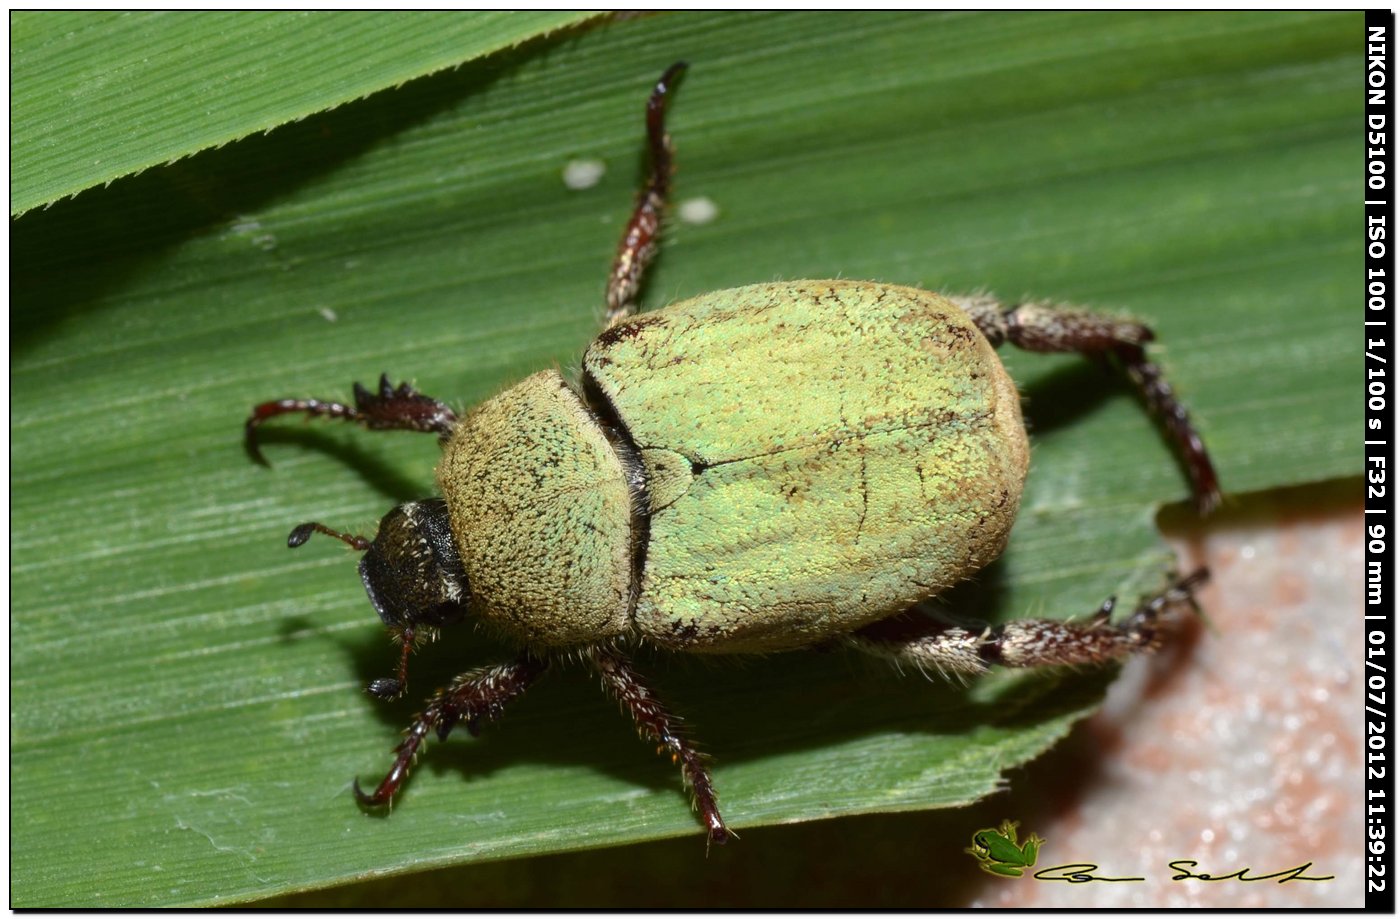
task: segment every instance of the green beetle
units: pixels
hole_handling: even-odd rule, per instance
[[[372,681],[368,691],[383,699],[404,693],[412,648],[468,616],[489,624],[523,648],[514,662],[464,674],[436,693],[411,725],[389,772],[372,793],[354,792],[367,807],[389,803],[430,732],[442,739],[460,722],[474,733],[561,657],[574,654],[590,662],[641,728],[679,763],[711,842],[728,838],[705,762],[628,659],[626,648],[641,643],[689,653],[769,652],[843,641],[855,647],[950,674],[978,674],[992,664],[1021,667],[1104,662],[1155,646],[1161,613],[1189,601],[1205,571],[1176,581],[1121,622],[1111,623],[1112,599],[1086,621],[1022,620],[974,632],[908,612],[912,606],[969,577],[1001,554],[1017,511],[1029,459],[1017,390],[993,350],[999,344],[1112,359],[1123,368],[1178,445],[1202,513],[1220,498],[1212,463],[1182,406],[1143,349],[1152,332],[1137,322],[1033,303],[1006,306],[986,296],[959,297],[870,282],[808,281],[763,284],[709,294],[637,317],[637,289],[654,252],[671,176],[671,145],[663,125],[666,102],[684,63],[664,73],[646,104],[651,172],[622,238],[607,290],[607,329],[587,348],[577,388],[555,370],[537,373],[459,418],[446,404],[382,377],[375,393],[355,384],[355,403],[286,398],[256,405],[244,428],[249,452],[262,462],[255,435],[263,421],[287,413],[343,419],[376,429],[437,433],[445,449],[436,474],[442,497],[400,505],[385,516],[373,540],[308,522],[291,531],[292,548],[321,531],[365,552],[359,569],[370,601],[401,644],[397,676]]]

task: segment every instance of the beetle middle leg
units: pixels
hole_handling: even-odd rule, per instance
[[[1194,606],[1194,591],[1209,578],[1206,569],[1199,569],[1186,577],[1174,580],[1164,591],[1143,600],[1131,615],[1116,623],[1111,620],[1116,598],[1109,597],[1094,615],[1085,620],[1021,619],[977,631],[949,625],[916,613],[906,613],[866,626],[852,634],[847,641],[860,650],[952,677],[972,676],[982,673],[991,665],[1026,668],[1062,665],[1098,665],[1156,649],[1162,637],[1162,617],[1169,610],[1183,605]]]
[[[631,713],[641,733],[661,745],[681,767],[684,784],[691,790],[694,803],[707,830],[709,843],[724,844],[732,833],[724,823],[718,808],[712,781],[705,764],[705,758],[682,734],[679,719],[669,713],[625,656],[612,648],[594,648],[588,652],[589,658],[602,677],[605,687]]]
[[[264,421],[282,414],[303,413],[308,417],[326,417],[359,423],[372,430],[404,430],[438,434],[445,442],[457,420],[455,412],[446,404],[420,393],[407,382],[394,387],[385,373],[380,378],[377,392],[372,393],[357,382],[353,384],[354,404],[315,399],[282,399],[265,402],[255,406],[245,425],[245,447],[253,459],[264,465],[268,464],[257,443],[257,429]]]
[[[667,69],[654,88],[648,100],[646,117],[651,171],[648,181],[641,192],[621,238],[609,278],[606,295],[606,326],[610,327],[638,311],[637,297],[644,273],[656,254],[658,233],[669,189],[672,170],[672,145],[664,125],[666,103],[677,79],[687,66],[685,62],[677,62]]]
[[[1115,356],[1151,410],[1161,417],[1184,462],[1191,481],[1196,507],[1203,516],[1216,508],[1221,499],[1217,475],[1202,440],[1192,424],[1185,406],[1180,402],[1158,366],[1147,359],[1144,346],[1156,337],[1150,328],[1138,322],[1077,309],[1032,302],[1007,306],[991,296],[952,296],[948,297],[969,315],[994,347],[1008,342],[1024,350],[1043,353],[1078,353],[1092,357]]]
[[[507,703],[522,693],[548,668],[548,662],[527,652],[512,663],[470,672],[457,677],[449,686],[436,692],[422,713],[417,716],[405,733],[405,739],[394,749],[397,755],[393,765],[372,794],[363,793],[356,778],[353,786],[356,799],[364,806],[380,806],[390,803],[394,794],[406,778],[422,744],[430,732],[435,732],[439,740],[445,740],[455,726],[464,721],[469,732],[476,736],[482,719],[495,720]]]

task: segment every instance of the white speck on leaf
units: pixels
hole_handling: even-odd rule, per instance
[[[708,197],[702,196],[688,199],[680,203],[677,214],[683,222],[695,225],[703,225],[712,222],[719,216],[720,212],[718,205]]]
[[[565,186],[571,190],[582,190],[594,187],[599,183],[606,172],[607,166],[602,160],[594,159],[578,159],[569,161],[564,168],[562,175]]]

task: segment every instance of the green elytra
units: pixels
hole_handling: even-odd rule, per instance
[[[1220,501],[1215,470],[1184,408],[1144,349],[1153,332],[1136,321],[1042,303],[1003,304],[988,296],[955,296],[870,282],[799,281],[721,290],[636,317],[640,283],[653,256],[671,178],[671,145],[664,128],[665,104],[685,64],[665,72],[647,102],[647,131],[652,170],[621,239],[606,293],[608,329],[586,349],[578,389],[555,370],[537,373],[461,417],[445,403],[382,376],[376,392],[354,385],[355,402],[291,398],[259,403],[245,423],[246,446],[260,462],[256,431],[269,419],[289,412],[438,435],[446,450],[436,473],[443,498],[407,502],[385,515],[373,540],[308,522],[293,529],[287,544],[295,548],[319,531],[364,552],[358,568],[372,605],[401,644],[397,677],[373,680],[367,691],[382,699],[404,694],[412,649],[470,615],[516,641],[522,651],[511,663],[468,671],[433,694],[398,746],[393,766],[370,795],[353,786],[365,807],[389,804],[429,735],[444,739],[460,723],[474,734],[555,663],[577,658],[591,665],[643,732],[678,764],[711,843],[732,835],[720,813],[707,761],[631,662],[628,647],[639,642],[690,653],[769,652],[840,641],[854,648],[948,674],[974,676],[994,664],[1023,667],[1100,663],[1155,648],[1165,612],[1191,602],[1205,570],[1176,580],[1115,623],[1112,597],[1088,620],[1026,619],[970,630],[907,611],[991,562],[1003,549],[1019,503],[1029,453],[1017,393],[993,349],[1007,343],[1029,351],[1081,353],[1119,366],[1176,443],[1202,514]]]
[[[1001,553],[1018,507],[1029,455],[1017,392],[986,339],[963,311],[939,295],[916,289],[847,281],[799,281],[715,292],[619,323],[589,347],[582,362],[587,391],[600,393],[642,462],[645,508],[633,519],[627,472],[595,413],[555,370],[536,374],[469,413],[447,443],[437,474],[479,616],[524,641],[545,646],[575,646],[637,632],[654,644],[696,652],[772,651],[805,646],[885,618],[966,578]]]

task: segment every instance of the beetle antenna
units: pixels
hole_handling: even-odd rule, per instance
[[[319,532],[344,542],[352,548],[361,551],[367,551],[371,546],[371,541],[361,536],[344,533],[331,529],[317,522],[308,522],[295,527],[288,536],[287,544],[289,548],[297,548],[306,542],[314,532]]]
[[[415,634],[413,628],[404,628],[399,637],[402,643],[400,661],[396,678],[379,678],[372,681],[367,688],[367,692],[379,699],[388,701],[400,698],[407,690],[407,673],[409,657],[415,643]]]

